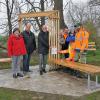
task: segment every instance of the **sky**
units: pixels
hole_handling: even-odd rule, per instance
[[[72,0],[76,3],[83,2],[87,2],[89,0]],[[64,0],[64,1],[65,1],[66,0]]]

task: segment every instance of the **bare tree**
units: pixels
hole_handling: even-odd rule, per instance
[[[9,30],[9,34],[13,33],[12,32],[12,26],[11,19],[14,6],[14,0],[13,0],[10,2],[9,0],[5,0],[7,12],[7,17]]]
[[[30,4],[31,8],[28,12],[34,12],[41,11],[45,11],[44,3],[45,1],[44,0],[40,0],[40,2],[38,2],[38,8],[36,5],[35,7],[35,2],[37,1],[34,0],[34,2],[29,1],[31,0],[26,0],[26,2]],[[44,24],[45,24],[45,17],[41,17],[40,19],[37,17],[35,17],[35,19],[39,28],[40,29],[41,29],[41,25]],[[41,6],[39,6],[39,5],[40,5]],[[38,9],[38,10],[37,11],[37,9]],[[40,20],[42,21],[39,21]]]
[[[0,2],[0,4],[3,4],[5,6],[7,13],[6,12],[7,17],[6,21],[7,19],[7,23],[0,25],[2,27],[6,28],[6,33],[7,31],[10,35],[12,33],[13,25],[14,20],[12,23],[13,18],[14,19],[16,18],[12,16],[15,15],[14,11],[14,7],[15,3],[14,5],[15,1],[16,0],[6,0],[2,2]],[[2,12],[2,11],[1,10],[1,12]]]
[[[66,6],[66,11],[67,19],[70,17],[71,20],[73,24],[74,24],[78,22],[84,23],[88,21],[90,21],[94,23],[98,22],[97,21],[100,17],[100,9],[99,11],[100,7],[100,6],[96,7],[97,6],[91,6],[87,3],[88,4],[79,3],[81,4],[76,4],[71,1],[73,0],[70,0],[67,7]]]

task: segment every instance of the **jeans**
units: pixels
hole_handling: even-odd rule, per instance
[[[27,54],[23,56],[23,71],[28,72],[29,70],[30,61],[31,57],[31,54]]]
[[[47,55],[41,54],[39,54],[39,68],[40,72],[41,70],[46,68],[47,59]]]
[[[13,74],[16,74],[21,72],[20,68],[21,60],[21,56],[12,56],[12,70]]]

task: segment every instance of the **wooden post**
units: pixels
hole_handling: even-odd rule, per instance
[[[18,18],[18,21],[20,32],[22,32],[22,21],[23,19],[22,18]]]
[[[58,26],[58,42],[59,40],[59,32],[60,24],[59,20],[60,18],[59,11],[57,12],[58,20],[57,19],[58,23],[57,22]],[[61,47],[60,46],[59,41],[58,43],[58,49],[60,50]],[[58,53],[58,59],[60,59],[60,55]]]

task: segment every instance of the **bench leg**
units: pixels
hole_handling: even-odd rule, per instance
[[[87,58],[85,58],[85,65],[87,62]]]
[[[86,63],[86,57],[85,59],[85,65]]]
[[[87,85],[88,83],[88,89],[90,89],[90,74],[88,74],[88,80]]]
[[[88,89],[93,89],[100,88],[100,86],[98,82],[98,75],[95,76],[96,80],[95,82],[95,86],[92,87],[91,84],[91,76],[92,75],[88,74],[88,80],[87,85],[88,83]]]
[[[96,75],[96,87],[98,87],[98,75]]]

